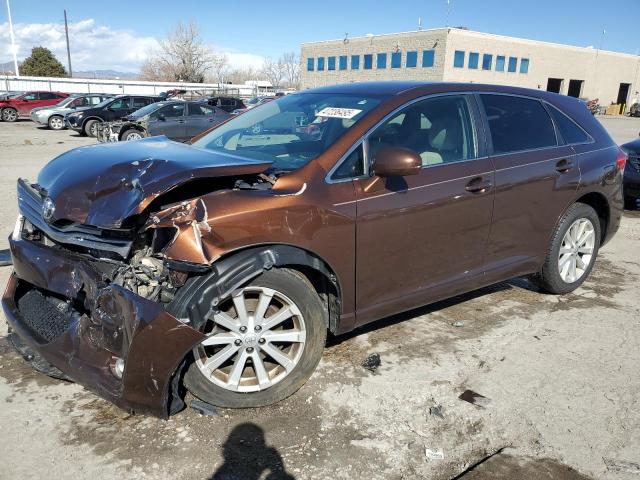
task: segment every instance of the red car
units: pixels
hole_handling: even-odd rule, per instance
[[[3,121],[12,122],[16,121],[20,117],[28,117],[30,112],[33,108],[54,105],[58,103],[63,99],[69,96],[69,94],[60,92],[40,91],[29,91],[17,97],[2,101],[0,101],[0,117]]]

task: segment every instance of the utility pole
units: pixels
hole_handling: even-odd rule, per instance
[[[14,64],[14,68],[16,77],[20,77],[17,59],[17,47],[15,43],[15,40],[13,28],[11,13],[9,0],[6,0],[7,9],[9,25],[10,33],[11,44],[11,48],[13,56]]]
[[[68,31],[67,14],[66,10],[65,8],[64,13],[65,30],[66,40],[67,53],[68,61],[68,65],[69,75],[70,79],[73,76],[72,73],[71,59],[70,52],[69,35]]]

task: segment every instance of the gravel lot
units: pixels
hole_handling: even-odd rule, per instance
[[[618,235],[603,249],[590,279],[578,291],[560,298],[539,293],[525,278],[514,280],[381,321],[359,332],[330,340],[318,371],[297,394],[276,406],[252,410],[219,410],[217,417],[204,417],[189,408],[167,421],[129,415],[74,384],[56,381],[33,371],[6,343],[6,322],[0,322],[0,429],[3,438],[0,453],[0,479],[64,478],[232,479],[280,478],[450,479],[495,453],[463,477],[467,479],[553,478],[558,479],[640,479],[640,257],[640,213],[627,211]],[[0,221],[6,231],[0,238],[1,250],[16,217],[15,182],[18,176],[35,179],[39,169],[56,155],[74,147],[95,143],[72,132],[41,130],[28,120],[14,124],[0,123],[1,174],[0,179]],[[640,130],[640,119],[605,118],[601,120],[619,143],[635,138]],[[468,388],[490,399],[483,407],[464,402],[457,397]],[[382,365],[374,375],[359,365],[373,351],[381,354]],[[0,282],[5,285],[11,267],[0,267]]]

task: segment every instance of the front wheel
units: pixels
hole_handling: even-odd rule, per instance
[[[2,119],[3,121],[10,122],[15,122],[18,118],[18,114],[16,109],[12,108],[4,108],[1,113]]]
[[[538,283],[542,289],[554,294],[562,294],[570,292],[577,288],[586,280],[592,269],[598,253],[601,235],[600,219],[594,209],[588,205],[581,203],[574,203],[563,216],[557,226],[549,246],[543,267],[536,277]]]
[[[126,131],[122,135],[121,139],[124,141],[129,141],[138,140],[143,138],[143,133],[138,130],[134,129],[130,129]]]
[[[273,404],[286,398],[295,392],[309,379],[321,358],[326,339],[325,311],[318,295],[309,282],[291,270],[275,269],[266,272],[244,287],[233,292],[230,297],[220,302],[200,328],[208,337],[193,350],[193,360],[184,377],[185,386],[197,397],[216,406],[232,408],[258,407]]]
[[[97,137],[97,132],[99,121],[100,120],[91,119],[86,122],[83,129],[85,134],[92,137]]]
[[[49,117],[48,124],[49,128],[53,130],[60,130],[64,129],[64,122],[63,117],[56,115]]]

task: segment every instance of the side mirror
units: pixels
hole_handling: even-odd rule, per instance
[[[422,168],[422,159],[417,153],[409,149],[398,147],[382,147],[376,154],[373,163],[373,170],[374,174],[380,177],[402,176],[417,175]]]

